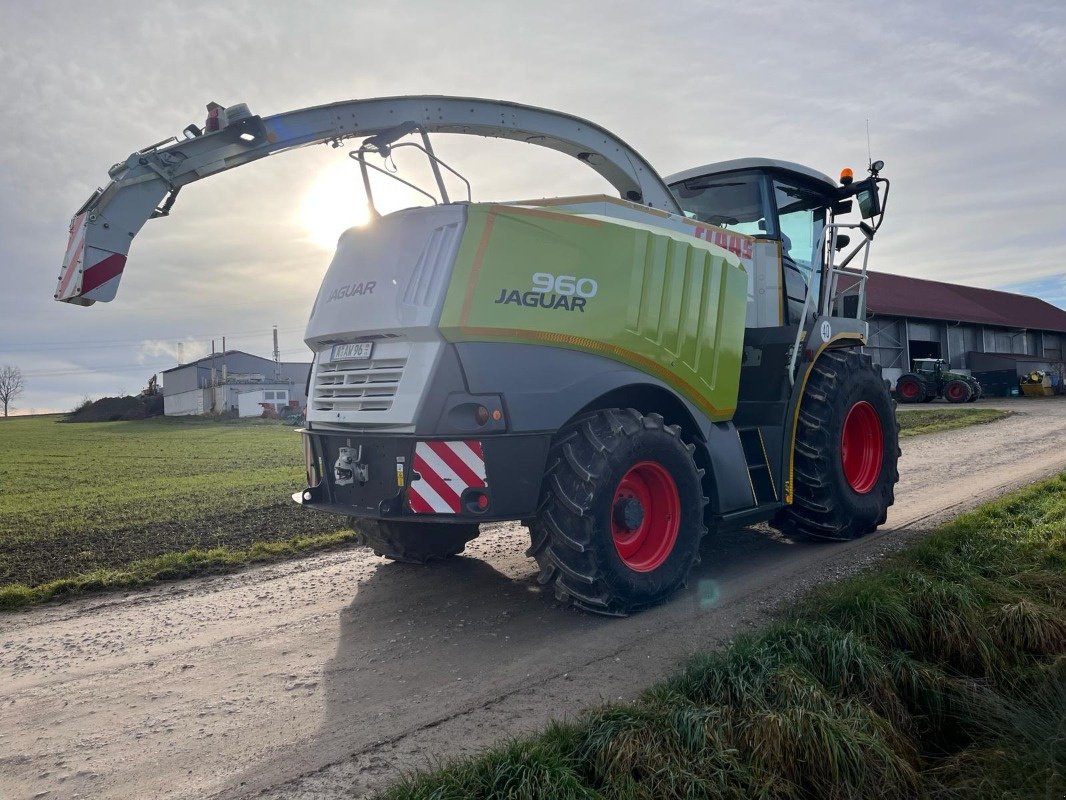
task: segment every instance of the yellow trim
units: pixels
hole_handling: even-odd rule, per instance
[[[581,195],[579,196],[561,197],[516,201],[514,205],[523,206],[560,206],[604,202],[641,211],[662,218],[674,217],[688,220],[682,216],[608,195]]]
[[[608,343],[567,334],[492,327],[474,327],[461,325],[459,330],[465,336],[496,336],[555,344],[565,344],[582,349],[605,354],[632,365],[637,366],[661,379],[667,385],[681,389],[682,393],[714,421],[730,420],[735,412],[735,407],[722,409],[713,406],[697,389],[667,370],[656,362],[640,354]]]
[[[517,201],[509,204],[499,204],[508,208],[531,206],[563,206],[604,202],[640,211],[656,217],[673,219],[695,228],[701,227],[720,231],[755,243],[765,241],[756,237],[687,217],[683,214],[676,214],[637,203],[608,195],[581,195],[579,196],[547,198]]]
[[[493,204],[489,213],[498,214],[506,214],[523,215],[550,219],[556,221],[567,222],[594,227],[601,227],[604,223],[599,220],[592,219],[586,216],[570,212],[562,212],[550,211],[538,208],[528,208],[516,205],[498,204]]]
[[[794,495],[794,460],[796,435],[798,430],[798,419],[802,404],[802,397],[811,372],[819,356],[836,341],[844,339],[858,340],[860,344],[866,344],[862,334],[855,332],[844,332],[831,337],[829,341],[823,343],[818,349],[811,360],[800,384],[799,395],[794,414],[790,442],[790,453],[788,475],[785,482],[785,504],[792,504]]]

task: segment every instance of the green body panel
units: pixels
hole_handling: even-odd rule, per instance
[[[715,245],[684,234],[624,220],[488,204],[471,204],[440,320],[441,333],[450,341],[504,341],[537,343],[597,353],[635,367],[664,381],[715,421],[732,418],[737,401],[746,312],[747,275],[734,257]]]

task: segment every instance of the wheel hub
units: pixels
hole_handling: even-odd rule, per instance
[[[611,529],[614,546],[623,563],[635,572],[649,572],[658,568],[667,560],[676,544],[680,522],[680,495],[671,474],[660,464],[650,460],[633,465],[625,474],[618,485],[612,502]]]
[[[880,476],[884,455],[884,436],[880,418],[872,405],[867,401],[859,401],[852,406],[845,419],[841,440],[841,457],[844,475],[852,490],[859,494],[869,493],[875,486]]]
[[[640,501],[634,497],[623,497],[615,500],[614,511],[614,522],[616,527],[628,532],[637,531],[641,526],[645,517],[644,509]]]

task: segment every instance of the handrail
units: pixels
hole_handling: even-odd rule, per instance
[[[862,319],[865,313],[866,302],[865,287],[870,246],[874,229],[862,222],[857,223],[832,223],[824,227],[820,235],[815,253],[824,248],[827,236],[829,239],[829,262],[826,267],[824,274],[828,279],[826,287],[827,291],[822,295],[819,312],[821,316],[830,316],[836,301],[843,293],[837,291],[840,276],[845,275],[855,278],[859,289],[859,298],[856,310],[856,319]],[[790,385],[794,385],[795,381],[796,366],[804,334],[807,329],[807,321],[814,291],[808,286],[788,366],[788,376]],[[858,229],[865,237],[838,267],[833,262],[837,249],[838,231],[842,229]],[[864,252],[861,272],[849,272],[845,268],[860,251]],[[852,291],[854,285],[843,291]]]

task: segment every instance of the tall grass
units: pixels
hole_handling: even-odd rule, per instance
[[[409,777],[385,793],[385,798],[739,798],[1057,798],[1066,794],[1066,477],[1065,473],[957,520],[873,571],[815,591],[774,626],[736,641],[725,651],[698,656],[633,702],[597,709],[569,725],[555,724],[538,737],[512,742],[482,756]]]

